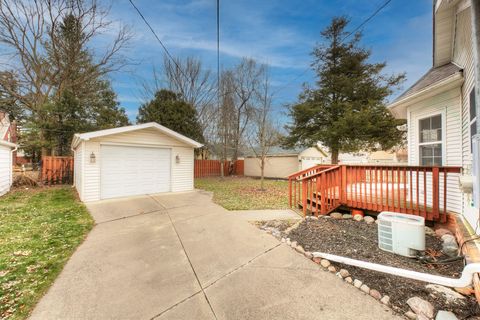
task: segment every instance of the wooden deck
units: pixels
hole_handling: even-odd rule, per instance
[[[452,177],[458,176],[460,172],[460,167],[422,167],[400,166],[360,166],[342,165],[340,166],[321,166],[301,171],[289,177],[289,189],[290,204],[302,209],[304,214],[327,214],[342,205],[348,207],[374,211],[391,211],[423,216],[428,220],[445,222],[447,212],[451,211],[447,202],[449,195],[446,190],[452,187]]]

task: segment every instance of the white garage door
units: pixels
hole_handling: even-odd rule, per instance
[[[141,147],[121,146],[112,146],[102,145],[101,150],[101,198],[103,199],[135,195],[166,192],[170,191],[171,179],[171,153],[170,149]]]

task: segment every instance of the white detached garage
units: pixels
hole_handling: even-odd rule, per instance
[[[203,145],[195,141],[156,123],[155,122],[123,127],[80,134],[75,134],[72,144],[72,149],[74,153],[74,184],[82,201],[87,202],[120,197],[168,192],[193,191],[194,163],[194,149]]]

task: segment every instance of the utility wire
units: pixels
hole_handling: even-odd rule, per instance
[[[353,31],[349,32],[346,36],[341,39],[340,42],[341,43],[361,28],[365,25],[371,20],[382,10],[393,0],[386,0],[383,4],[376,9],[372,14],[356,27]],[[275,94],[292,84],[295,81],[304,75],[309,71],[311,67],[309,66],[300,74],[273,92],[273,94]]]
[[[129,0],[129,1],[141,18],[148,27],[165,52],[171,61],[175,64],[178,69],[187,80],[189,80],[189,77],[187,76],[179,65],[174,58],[170,53],[167,48],[163,43],[154,30],[150,24],[146,19],[142,13],[132,0]]]
[[[379,7],[366,19],[358,26],[352,31],[347,34],[340,42],[342,42],[353,34],[361,28],[377,15],[380,11],[388,5],[392,0],[387,0]]]

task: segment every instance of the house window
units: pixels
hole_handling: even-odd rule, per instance
[[[442,115],[436,115],[431,117],[430,117],[419,120],[419,131],[420,135],[419,139],[419,143],[420,165],[427,166],[442,166]]]
[[[477,120],[476,111],[475,92],[475,87],[471,90],[470,95],[470,136],[471,146],[471,150],[473,150],[472,141],[473,136],[477,133],[477,129],[476,118]]]

